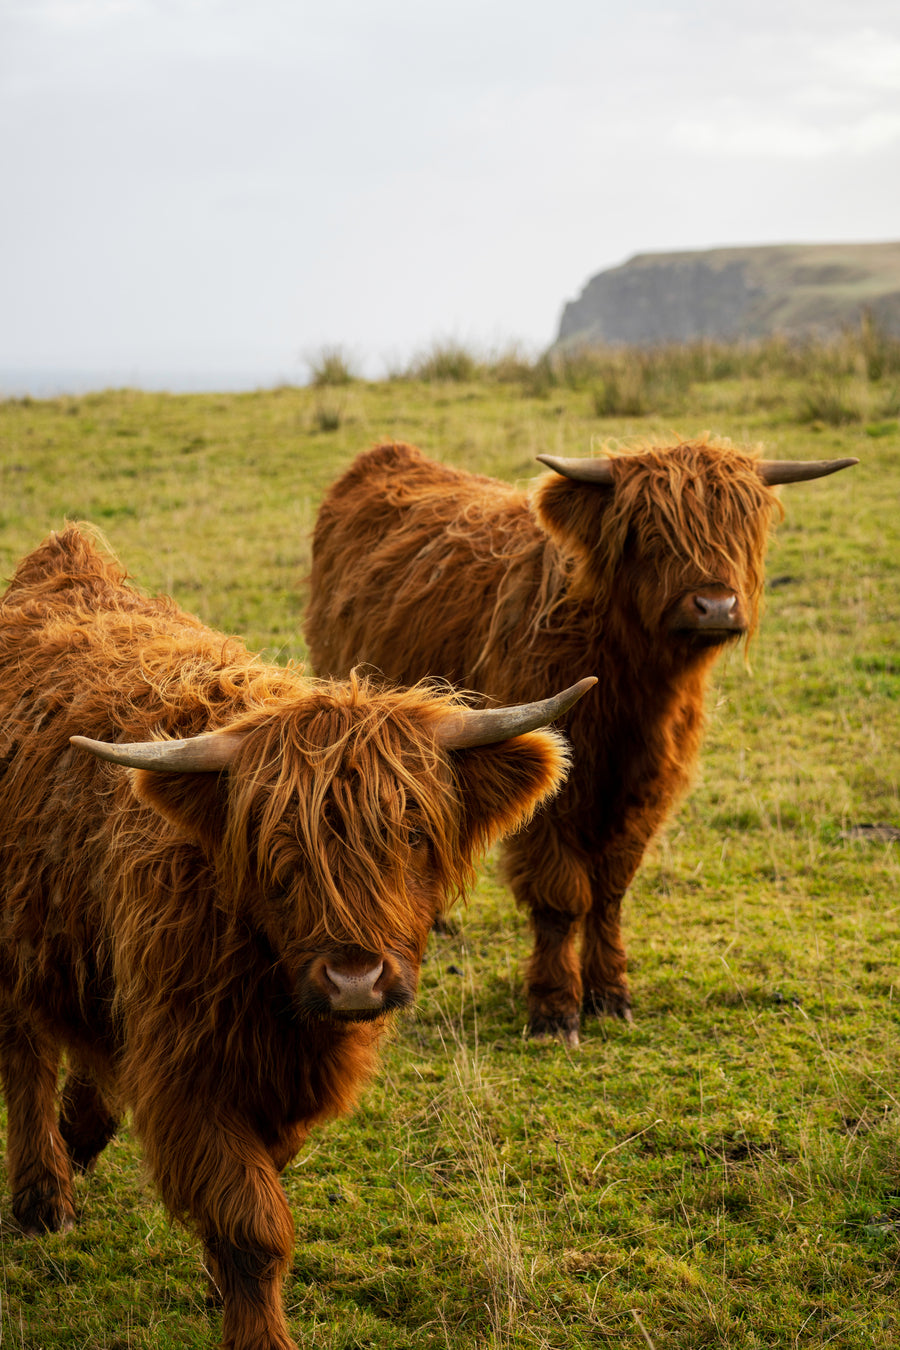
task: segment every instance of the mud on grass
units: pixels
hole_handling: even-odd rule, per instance
[[[900,965],[899,843],[862,825],[900,826],[899,434],[892,424],[809,427],[796,420],[797,372],[697,384],[675,428],[763,441],[771,458],[859,456],[860,466],[833,479],[783,489],[787,515],[769,554],[767,609],[747,667],[736,652],[717,668],[698,782],[641,868],[625,908],[636,1023],[588,1022],[580,1051],[525,1041],[521,971],[529,939],[492,858],[450,935],[432,938],[417,1010],[397,1024],[378,1075],[355,1115],[319,1131],[285,1176],[299,1238],[285,1298],[295,1339],[321,1350],[506,1347],[895,1346],[900,1340]],[[0,569],[4,573],[68,514],[94,521],[137,578],[273,655],[299,655],[309,532],[323,488],[360,448],[387,436],[414,440],[439,458],[516,481],[532,475],[535,453],[584,454],[610,439],[672,431],[657,415],[598,418],[590,386],[529,390],[485,378],[467,382],[357,381],[342,389],[339,424],[323,430],[316,390],[285,389],[245,395],[174,397],[121,392],[43,403],[0,403]],[[14,1231],[5,1181],[0,1188],[0,1345],[18,1350],[165,1350],[214,1344],[219,1322],[205,1307],[199,1245],[169,1221],[142,1172],[137,1146],[126,1128],[77,1191],[81,1222],[73,1234],[26,1241]]]

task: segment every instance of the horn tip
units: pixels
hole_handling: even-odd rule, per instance
[[[599,679],[595,676],[587,676],[578,681],[573,687],[573,692],[577,691],[580,696],[598,683]]]
[[[74,735],[69,737],[70,744],[79,750],[86,751],[99,759],[114,763],[118,761],[116,757],[117,746],[80,735]]]
[[[557,696],[556,703],[560,709],[559,716],[568,711],[592,688],[598,683],[598,676],[588,676],[583,678]]]
[[[599,486],[613,486],[613,480],[610,459],[580,458],[561,457],[542,453],[536,456],[537,461],[545,465],[558,474],[576,482]]]

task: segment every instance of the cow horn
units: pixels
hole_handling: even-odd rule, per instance
[[[112,744],[76,735],[69,738],[71,744],[109,762],[126,767],[176,773],[219,772],[228,767],[243,738],[239,735],[215,731],[184,740],[166,740],[138,743]],[[503,708],[479,710],[461,708],[448,715],[439,727],[436,739],[438,744],[447,749],[458,749],[501,742],[547,725],[568,711],[588,689],[598,682],[596,677],[586,677],[568,689],[543,701]]]
[[[176,773],[219,772],[228,767],[243,738],[234,733],[212,732],[181,740],[164,740],[139,743],[111,744],[76,735],[69,738],[71,744],[109,762],[131,768]]]
[[[756,466],[760,477],[771,486],[816,479],[855,465],[859,462],[855,457],[829,461],[759,461]],[[560,474],[576,481],[605,485],[613,485],[611,461],[607,459],[575,458],[564,458],[541,454],[537,459]]]
[[[855,465],[860,461],[856,458],[845,458],[828,461],[758,461],[756,468],[763,481],[772,486],[816,479]]]
[[[610,459],[574,458],[564,458],[539,453],[537,460],[564,476],[575,481],[610,486],[614,485]]]
[[[473,709],[461,708],[448,715],[438,728],[436,739],[438,744],[446,749],[460,749],[501,742],[545,726],[564,714],[593,686],[598,682],[595,676],[585,678],[559,694],[539,702],[492,709]]]

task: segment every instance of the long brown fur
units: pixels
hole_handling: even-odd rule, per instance
[[[436,729],[460,701],[432,689],[384,690],[354,676],[344,685],[310,681],[297,668],[269,666],[162,598],[144,598],[78,528],[69,526],[22,561],[0,606],[0,1071],[8,1112],[8,1164],[14,1216],[25,1230],[66,1229],[75,1221],[72,1172],[90,1167],[128,1108],[166,1206],[202,1237],[214,1287],[224,1303],[222,1344],[232,1350],[290,1350],[279,1290],[293,1244],[293,1221],[277,1178],[314,1124],[349,1109],[373,1065],[385,1020],[337,1020],[321,996],[321,965],[351,969],[364,955],[382,959],[398,1005],[412,998],[427,936],[436,914],[469,884],[474,852],[524,821],[565,776],[566,752],[555,732],[536,732],[496,746],[453,752],[436,748]],[[68,743],[72,734],[121,743],[192,735],[224,728],[243,737],[227,773],[159,774],[110,766]],[[57,1070],[64,1054],[69,1074],[57,1103]]]
[[[411,445],[386,443],[360,456],[333,486],[322,506],[314,534],[311,601],[305,630],[317,672],[338,676],[364,660],[397,681],[436,675],[482,691],[501,703],[536,697],[537,690],[586,669],[599,676],[598,699],[575,706],[564,723],[573,746],[574,769],[561,795],[506,846],[508,873],[517,899],[530,912],[535,942],[528,975],[530,1030],[576,1039],[580,1010],[631,1015],[619,916],[622,898],[652,837],[688,781],[700,747],[707,675],[720,647],[671,632],[671,616],[680,599],[704,588],[733,591],[744,608],[748,635],[758,623],[767,537],[778,498],[756,472],[754,454],[703,437],[666,446],[640,446],[613,459],[614,487],[578,483],[555,472],[542,476],[529,491],[431,462]]]

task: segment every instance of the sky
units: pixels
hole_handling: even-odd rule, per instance
[[[0,0],[0,392],[56,392],[54,386],[246,387],[307,378],[310,362],[332,347],[372,378],[402,367],[437,343],[460,342],[486,354],[516,345],[531,355],[554,341],[563,306],[597,273],[640,252],[788,242],[874,241],[900,238],[900,6],[893,0],[757,0],[751,5],[723,5],[720,0],[451,0]]]

